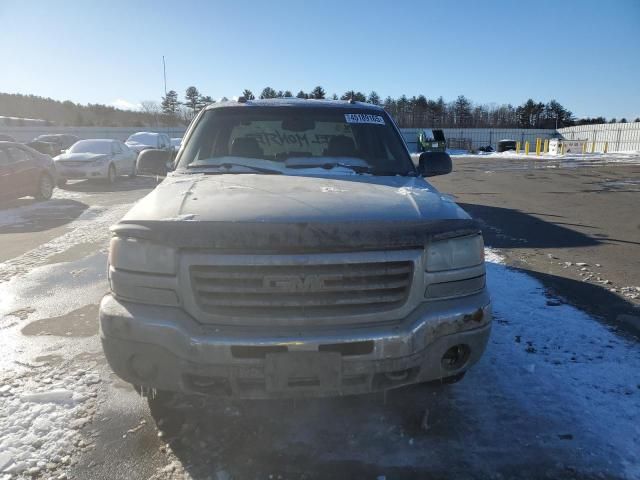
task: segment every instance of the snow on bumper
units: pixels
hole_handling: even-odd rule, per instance
[[[478,294],[458,299],[426,302],[401,321],[388,324],[355,328],[307,329],[257,329],[199,324],[181,309],[123,302],[110,295],[104,296],[100,308],[100,329],[103,348],[108,361],[115,373],[128,382],[156,389],[251,398],[342,395],[384,390],[414,383],[436,380],[461,373],[478,361],[485,349],[491,329],[491,306],[488,294],[485,290]],[[442,358],[453,348],[460,354],[457,362],[446,361]]]

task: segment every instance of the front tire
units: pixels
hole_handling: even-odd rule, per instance
[[[37,190],[34,196],[36,200],[43,201],[48,200],[52,197],[54,186],[54,181],[52,177],[47,173],[45,173],[40,176],[38,183]]]
[[[60,188],[64,187],[67,183],[67,179],[66,178],[62,178],[58,180],[57,185]]]

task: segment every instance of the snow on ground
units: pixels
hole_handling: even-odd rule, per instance
[[[640,152],[619,152],[597,153],[573,154],[556,155],[546,154],[536,155],[535,150],[526,156],[522,150],[520,154],[514,151],[485,153],[481,152],[475,154],[471,154],[465,150],[447,150],[451,156],[476,156],[489,159],[510,159],[544,161],[548,162],[549,168],[580,166],[592,166],[618,164],[625,164],[640,165]]]
[[[90,422],[96,408],[96,398],[100,382],[95,361],[87,359],[100,354],[100,347],[96,337],[76,338],[71,331],[69,337],[45,336],[25,336],[19,331],[27,322],[66,315],[79,307],[98,303],[106,288],[106,249],[110,235],[108,227],[121,217],[131,205],[119,205],[114,207],[91,207],[69,225],[66,233],[20,256],[0,264],[0,351],[9,353],[0,357],[0,480],[37,477],[64,478],[64,472],[74,461],[74,454],[91,448],[91,440],[81,432],[82,426]],[[91,255],[69,263],[55,263],[55,256],[85,243],[91,244]]]
[[[0,470],[0,479],[8,479],[23,476],[39,476],[56,472],[55,478],[60,478],[58,470],[63,469],[71,463],[71,454],[75,450],[89,447],[89,440],[82,436],[80,428],[89,422],[96,408],[97,384],[100,380],[96,375],[79,370],[72,373],[51,371],[47,369],[43,369],[34,374],[3,376],[0,391]]]
[[[611,327],[606,326],[560,299],[549,296],[539,281],[517,270],[501,265],[502,259],[497,252],[490,250],[486,253],[488,282],[494,306],[495,322],[488,354],[506,371],[525,367],[526,372],[532,375],[504,375],[500,377],[509,384],[510,389],[521,390],[520,402],[534,409],[542,394],[556,397],[552,409],[540,413],[552,416],[564,416],[575,421],[577,429],[586,431],[595,441],[602,442],[611,453],[610,462],[620,461],[625,478],[640,478],[640,377],[640,352],[636,341],[619,336]]]

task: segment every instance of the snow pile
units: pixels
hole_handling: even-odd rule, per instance
[[[0,473],[0,479],[22,476],[40,476],[46,473],[52,475],[71,463],[71,455],[77,448],[89,448],[89,443],[81,436],[80,429],[91,420],[96,407],[97,385],[99,381],[97,375],[78,370],[72,373],[52,373],[47,368],[33,376],[20,374],[11,378],[3,378],[0,394]]]

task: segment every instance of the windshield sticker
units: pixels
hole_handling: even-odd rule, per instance
[[[386,125],[383,117],[379,115],[365,114],[359,114],[352,113],[348,114],[345,114],[345,119],[347,123],[354,124],[365,124]]]

